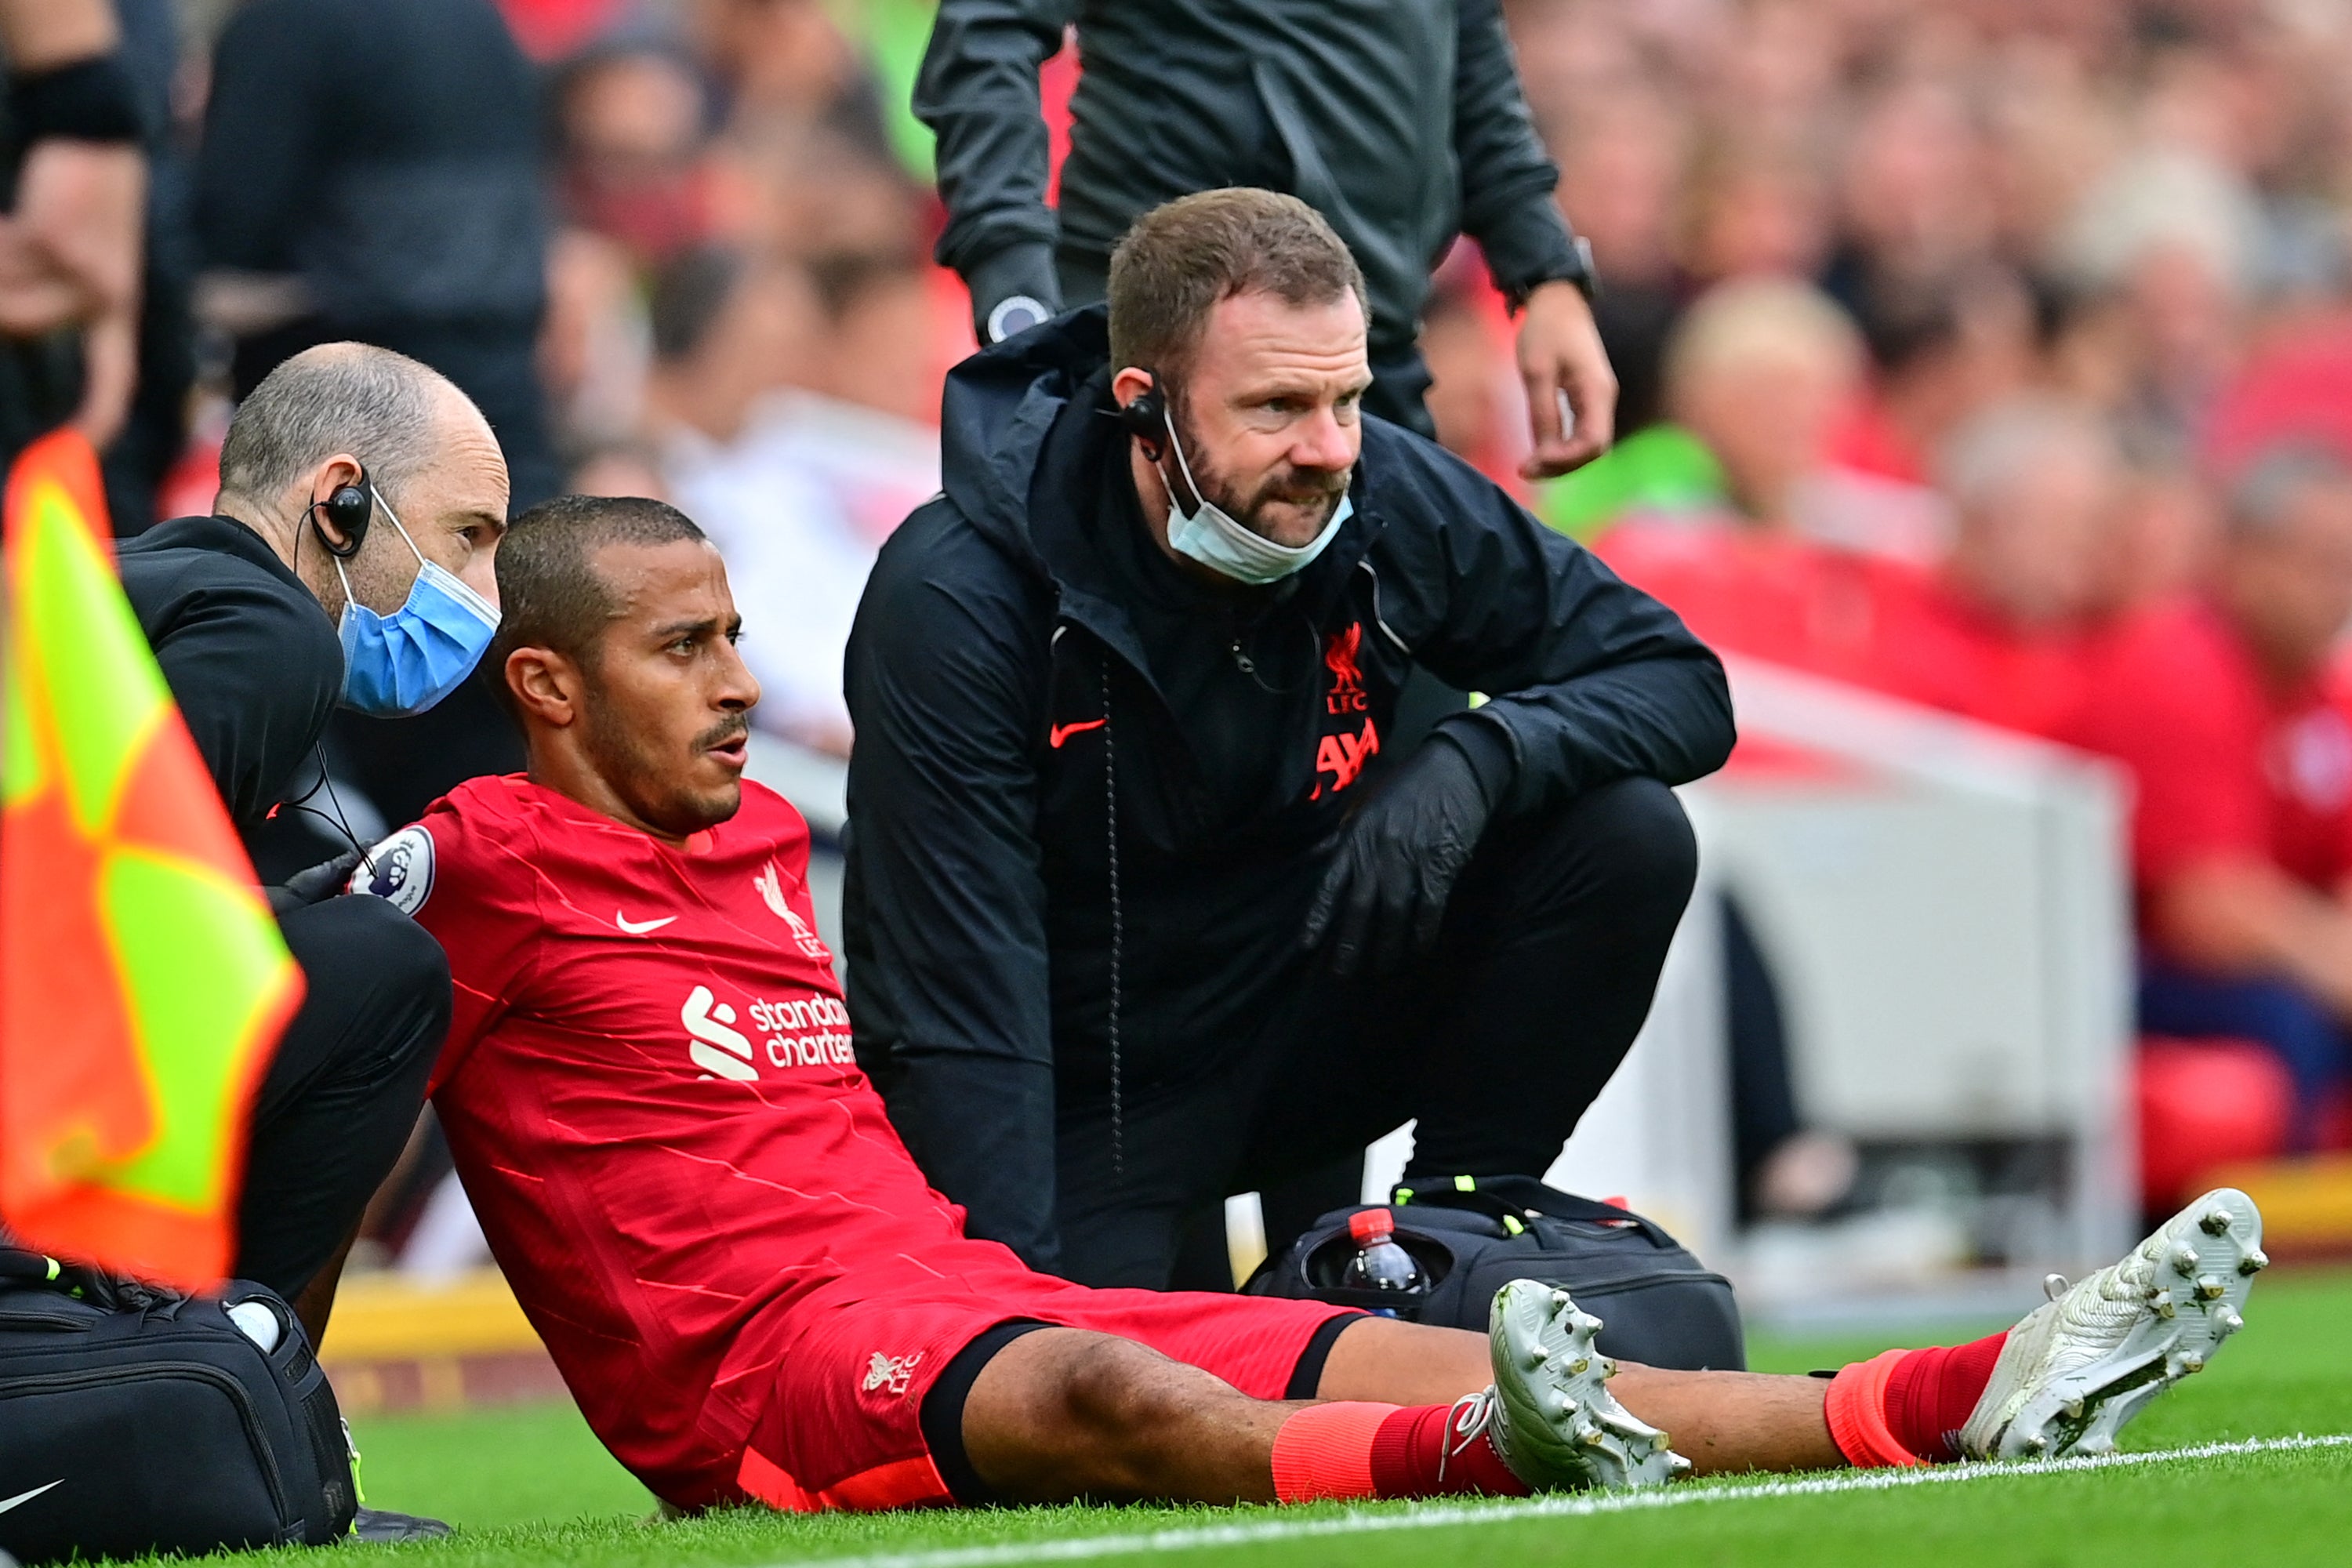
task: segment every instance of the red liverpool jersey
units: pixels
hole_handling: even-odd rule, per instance
[[[467,782],[382,847],[353,886],[392,899],[439,939],[452,963],[457,1009],[433,1089],[459,1170],[495,1253],[593,1428],[621,1460],[663,1496],[688,1503],[731,1497],[739,1455],[769,1393],[795,1310],[954,1279],[1012,1295],[1034,1280],[1006,1248],[962,1237],[961,1212],[929,1188],[853,1059],[847,1014],[804,887],[808,831],[793,807],[750,782],[735,818],[676,849],[518,776]]]

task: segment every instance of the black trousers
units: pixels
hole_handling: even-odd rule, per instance
[[[1057,1183],[1064,1273],[1086,1285],[1168,1288],[1186,1234],[1233,1192],[1274,1189],[1360,1160],[1362,1146],[1412,1117],[1419,1120],[1409,1175],[1541,1173],[1617,1068],[1646,1017],[1669,944],[1696,881],[1696,844],[1677,800],[1663,784],[1636,778],[1592,789],[1554,814],[1491,828],[1455,887],[1438,941],[1427,955],[1392,973],[1338,980],[1315,959],[1269,953],[1267,962],[1296,966],[1296,983],[1237,1067],[1176,1084],[1126,1090],[1122,1160],[1114,1161],[1108,1104],[1066,1096],[1057,1110]],[[1349,1178],[1333,1202],[1354,1201]]]
[[[402,1152],[421,1110],[430,1071],[449,1025],[453,999],[447,962],[435,940],[388,902],[372,896],[345,896],[292,911],[280,920],[284,936],[309,984],[304,1004],[286,1031],[256,1100],[240,1216],[236,1277],[263,1283],[289,1300],[299,1294],[341,1247]]]

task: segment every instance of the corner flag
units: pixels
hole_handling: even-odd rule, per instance
[[[256,886],[251,867],[113,571],[96,456],[82,437],[63,431],[37,441],[16,459],[5,489],[6,608],[0,694],[0,1220],[17,1244],[186,1289],[217,1286],[230,1267],[248,1106],[262,1069],[303,992],[303,982]]]

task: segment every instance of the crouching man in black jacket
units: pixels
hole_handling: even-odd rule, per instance
[[[855,725],[845,947],[858,1053],[929,1179],[969,1210],[971,1230],[1086,1284],[1166,1286],[1185,1228],[1225,1196],[1315,1168],[1416,1116],[1415,1173],[1541,1172],[1615,1068],[1642,1023],[1696,871],[1693,837],[1668,787],[1718,767],[1734,740],[1722,668],[1677,620],[1439,447],[1358,411],[1369,374],[1362,276],[1329,226],[1293,197],[1234,189],[1180,199],[1141,218],[1111,261],[1108,301],[966,361],[945,398],[945,489],[885,546],[852,633],[845,679]],[[1409,756],[1385,750],[1399,689],[1414,663],[1490,700],[1448,718]]]
[[[120,550],[123,587],[234,821],[249,837],[316,768],[320,740],[337,704],[388,716],[430,706],[470,673],[498,624],[493,561],[509,503],[507,468],[488,424],[460,391],[425,365],[381,349],[343,342],[311,349],[279,364],[240,405],[225,440],[215,515],[162,522]],[[432,868],[398,837],[356,879],[373,898],[339,898],[361,857],[355,851],[266,890],[308,984],[305,1001],[283,1036],[255,1101],[234,1271],[289,1298],[317,1343],[355,1226],[413,1130],[452,1008],[448,963],[435,942],[405,917],[429,892]],[[331,816],[328,800],[293,803]]]

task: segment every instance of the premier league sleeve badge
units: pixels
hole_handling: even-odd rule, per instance
[[[383,899],[411,917],[425,904],[432,889],[435,868],[435,844],[429,830],[421,825],[413,825],[391,836],[367,853],[355,869],[346,889],[350,892],[370,894]]]

